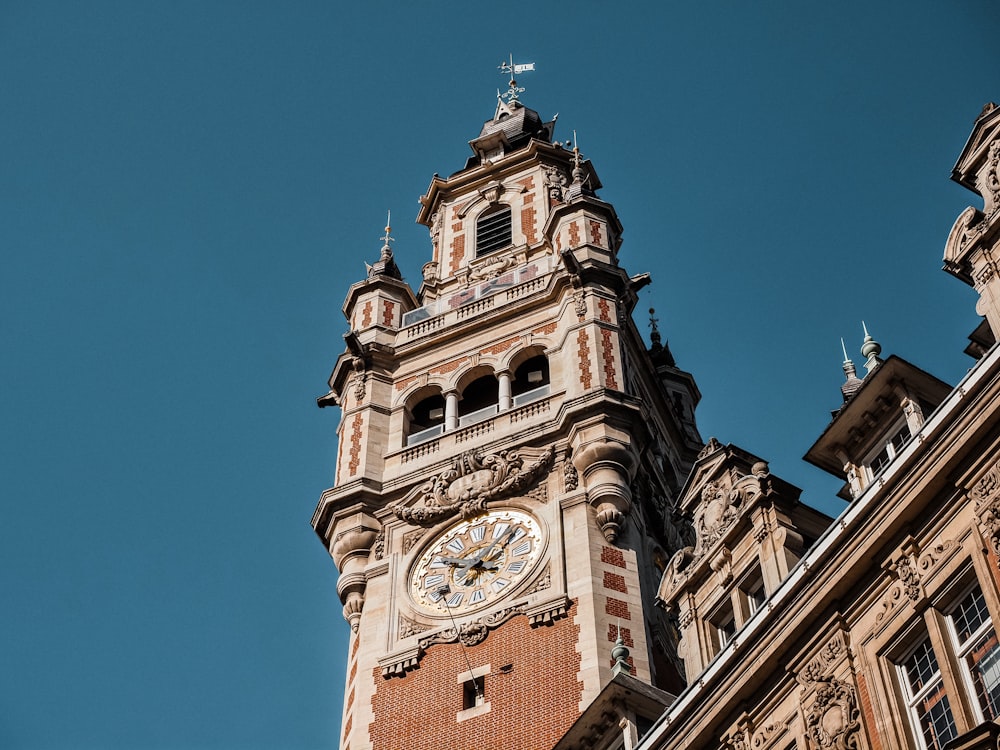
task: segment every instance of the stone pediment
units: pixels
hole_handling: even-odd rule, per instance
[[[523,448],[492,453],[480,450],[467,451],[454,459],[450,467],[411,491],[391,509],[400,520],[420,526],[431,526],[454,516],[469,518],[483,513],[490,502],[524,492],[529,489],[545,475],[552,464],[554,452],[549,448]]]
[[[754,470],[757,464],[763,464],[765,473],[767,464],[758,457],[732,445],[723,445],[712,436],[701,451],[681,492],[678,506],[686,515],[694,516],[698,506],[704,502],[704,489],[709,482],[730,487],[742,477],[759,473]]]
[[[673,555],[661,580],[658,597],[661,601],[670,602],[688,579],[707,562],[717,566],[720,548],[722,558],[726,557],[725,540],[728,533],[760,496],[770,493],[771,479],[767,463],[757,457],[731,445],[724,446],[712,437],[701,453],[683,490],[679,506],[692,523],[696,538],[695,545],[683,548]]]

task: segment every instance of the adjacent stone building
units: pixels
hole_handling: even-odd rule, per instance
[[[997,748],[1000,731],[992,722],[1000,706],[1000,648],[992,622],[1000,615],[1000,358],[993,333],[1000,324],[997,254],[1000,250],[1000,109],[983,110],[953,175],[985,201],[960,215],[945,247],[945,269],[977,289],[983,323],[969,339],[976,366],[953,388],[865,338],[863,379],[845,354],[843,404],[804,458],[842,479],[847,509],[836,521],[800,502],[800,490],[772,474],[766,461],[736,446],[701,438],[693,416],[700,394],[692,376],[679,368],[655,328],[648,348],[632,319],[646,274],[631,275],[617,262],[622,228],[591,163],[554,139],[554,125],[520,102],[513,84],[474,140],[465,168],[430,182],[417,220],[430,230],[431,254],[418,291],[404,281],[393,258],[388,226],[381,256],[347,293],[345,346],[319,404],[341,408],[335,486],[322,494],[312,523],[340,571],[337,587],[351,631],[340,748],[779,748]]]

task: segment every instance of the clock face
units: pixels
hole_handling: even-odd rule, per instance
[[[513,510],[493,511],[471,520],[462,521],[450,527],[433,540],[416,563],[410,578],[411,597],[423,609],[438,614],[448,612],[463,613],[483,608],[504,596],[530,573],[541,554],[542,538],[539,523],[527,513]]]

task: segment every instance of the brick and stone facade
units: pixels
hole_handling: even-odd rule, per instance
[[[699,390],[655,334],[647,348],[631,318],[645,275],[630,275],[617,263],[622,229],[591,164],[553,139],[553,125],[515,101],[501,104],[475,140],[465,169],[430,181],[417,218],[430,232],[430,256],[416,292],[401,278],[388,243],[365,279],[351,286],[343,310],[350,329],[320,405],[341,408],[335,485],[321,495],[312,523],[339,570],[337,590],[351,628],[340,746],[352,750],[449,747],[600,748],[821,749],[996,748],[1000,707],[1000,508],[1000,354],[995,345],[1000,318],[1000,108],[985,107],[953,173],[984,201],[961,214],[946,243],[945,269],[977,290],[983,323],[970,338],[977,363],[955,388],[865,340],[866,377],[845,361],[844,401],[805,459],[842,479],[848,509],[835,521],[808,507],[763,459],[739,447],[701,438],[693,417]]]

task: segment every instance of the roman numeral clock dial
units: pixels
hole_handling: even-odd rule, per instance
[[[415,563],[410,576],[410,591],[412,599],[423,610],[437,614],[450,610],[456,613],[464,613],[486,607],[511,592],[531,573],[539,559],[542,549],[542,537],[539,522],[524,511],[498,510],[452,525],[432,540]]]

